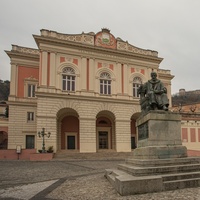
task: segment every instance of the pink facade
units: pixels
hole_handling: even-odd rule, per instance
[[[39,78],[39,71],[38,69],[24,66],[19,66],[18,69],[18,89],[17,96],[20,97],[24,97],[24,81],[25,79],[30,77],[34,78],[38,80]]]

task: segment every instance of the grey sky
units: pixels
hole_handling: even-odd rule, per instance
[[[68,34],[78,34],[84,32],[100,32],[102,27],[109,28],[114,36],[126,41],[133,45],[141,48],[154,50],[158,51],[160,57],[165,58],[160,65],[160,69],[167,69],[171,70],[171,74],[176,76],[172,82],[172,94],[176,93],[181,88],[188,90],[195,90],[200,89],[200,80],[199,76],[200,60],[200,24],[200,0],[105,0],[37,0],[0,0],[0,79],[5,80],[10,80],[10,61],[4,50],[11,50],[11,44],[28,47],[36,48],[35,42],[31,34],[40,34],[40,29],[47,29]]]

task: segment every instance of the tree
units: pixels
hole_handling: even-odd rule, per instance
[[[6,80],[7,81],[4,81],[0,79],[0,101],[7,101],[8,99],[8,98],[10,91],[10,81]]]
[[[187,92],[183,95],[178,94],[172,95],[172,106],[177,106],[181,104],[181,105],[194,104],[198,102],[200,102],[200,91],[190,91],[188,92]]]

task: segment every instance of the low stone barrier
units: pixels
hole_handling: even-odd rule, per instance
[[[16,149],[7,149],[5,150],[0,150],[0,160],[30,160],[30,155],[34,153],[36,153],[36,149],[22,149],[20,154],[19,155],[16,151]]]
[[[30,154],[30,161],[48,161],[53,159],[54,153],[33,153],[35,154]]]

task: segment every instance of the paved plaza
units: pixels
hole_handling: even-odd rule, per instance
[[[200,188],[191,188],[173,191],[168,191],[166,192],[127,196],[123,197],[116,192],[104,176],[105,170],[107,168],[115,168],[117,164],[124,163],[124,159],[116,160],[107,159],[109,160],[55,160],[45,162],[21,161],[0,161],[0,199],[11,200],[19,199],[24,200],[51,200],[61,199],[66,200],[95,200],[93,199],[105,200],[109,199],[116,200],[148,200],[146,199],[155,200],[200,200]]]

